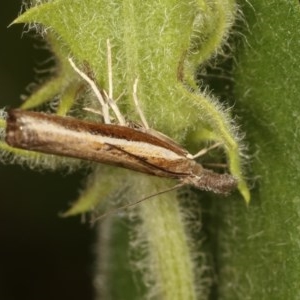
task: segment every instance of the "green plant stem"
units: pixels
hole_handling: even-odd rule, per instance
[[[217,217],[223,221],[215,234],[219,235],[218,255],[220,268],[219,293],[222,299],[231,300],[250,299],[279,300],[285,299],[294,300],[299,299],[300,265],[300,241],[299,237],[300,215],[300,173],[299,140],[300,116],[299,96],[300,92],[299,75],[300,49],[300,9],[298,1],[267,1],[254,0],[241,2],[247,25],[243,33],[244,39],[237,49],[237,64],[234,74],[235,81],[236,105],[243,120],[242,126],[247,133],[247,139],[252,156],[251,165],[253,183],[252,200],[247,210],[237,201],[227,205],[218,205],[217,210]]]
[[[197,292],[195,275],[194,270],[194,263],[192,260],[191,245],[186,231],[182,213],[176,196],[176,192],[170,192],[145,203],[139,207],[139,216],[142,221],[142,228],[139,228],[141,241],[146,240],[148,245],[149,257],[147,260],[149,270],[155,277],[155,284],[150,289],[149,294],[158,296],[159,299],[170,300],[193,300],[197,299]],[[143,181],[143,188],[144,192],[162,189],[165,185],[156,184],[149,180],[149,183]],[[201,279],[197,278],[197,285],[201,286]],[[141,233],[146,236],[141,238]]]

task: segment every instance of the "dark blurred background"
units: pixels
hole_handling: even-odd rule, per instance
[[[93,298],[92,278],[93,272],[93,249],[95,232],[86,224],[81,224],[79,217],[63,219],[59,217],[58,213],[66,209],[70,203],[76,199],[78,190],[81,185],[85,174],[66,175],[47,172],[43,173],[32,171],[24,167],[0,164],[0,300],[38,300],[83,299],[88,300]],[[0,35],[1,39],[0,56],[0,107],[6,106],[15,107],[20,104],[20,94],[26,94],[26,88],[35,78],[34,67],[48,55],[45,51],[37,48],[38,42],[31,37],[22,34],[23,25],[16,25],[6,28],[20,12],[21,0],[1,0],[0,7]]]

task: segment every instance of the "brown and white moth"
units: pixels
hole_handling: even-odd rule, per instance
[[[8,112],[6,132],[6,142],[14,147],[46,153],[78,158],[117,166],[156,176],[178,179],[183,184],[191,185],[199,189],[221,194],[227,194],[236,188],[237,182],[235,178],[228,174],[220,174],[204,168],[192,158],[190,154],[170,139],[163,136],[155,135],[136,129],[124,126],[109,124],[94,123],[73,118],[15,109]]]

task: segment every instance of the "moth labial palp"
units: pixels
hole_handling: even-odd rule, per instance
[[[137,79],[134,83],[133,90],[134,103],[145,127],[139,128],[130,128],[126,122],[113,98],[112,87],[112,70],[109,66],[109,92],[100,92],[94,82],[85,74],[78,69],[72,60],[70,60],[72,67],[92,88],[102,108],[102,113],[106,124],[85,121],[70,117],[65,117],[37,112],[25,111],[17,109],[8,111],[6,134],[6,142],[13,147],[45,153],[77,158],[107,164],[113,165],[156,176],[177,179],[180,185],[190,185],[200,189],[226,195],[236,188],[237,180],[229,174],[220,174],[205,168],[194,160],[193,156],[170,138],[161,133],[149,128],[148,124],[139,105],[137,95]],[[109,107],[113,111],[119,124],[111,124],[111,117],[109,113]],[[107,40],[109,63],[111,63],[110,44]],[[206,152],[200,151],[198,156]]]

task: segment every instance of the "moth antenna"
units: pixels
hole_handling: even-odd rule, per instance
[[[136,205],[139,204],[144,201],[159,195],[175,190],[185,185],[181,183],[170,188],[148,196],[137,201],[133,203],[128,204],[114,209],[112,209],[98,217],[92,220],[91,223],[94,224],[95,222],[107,217],[108,216],[114,214],[115,214],[120,211],[124,210],[128,208]]]

